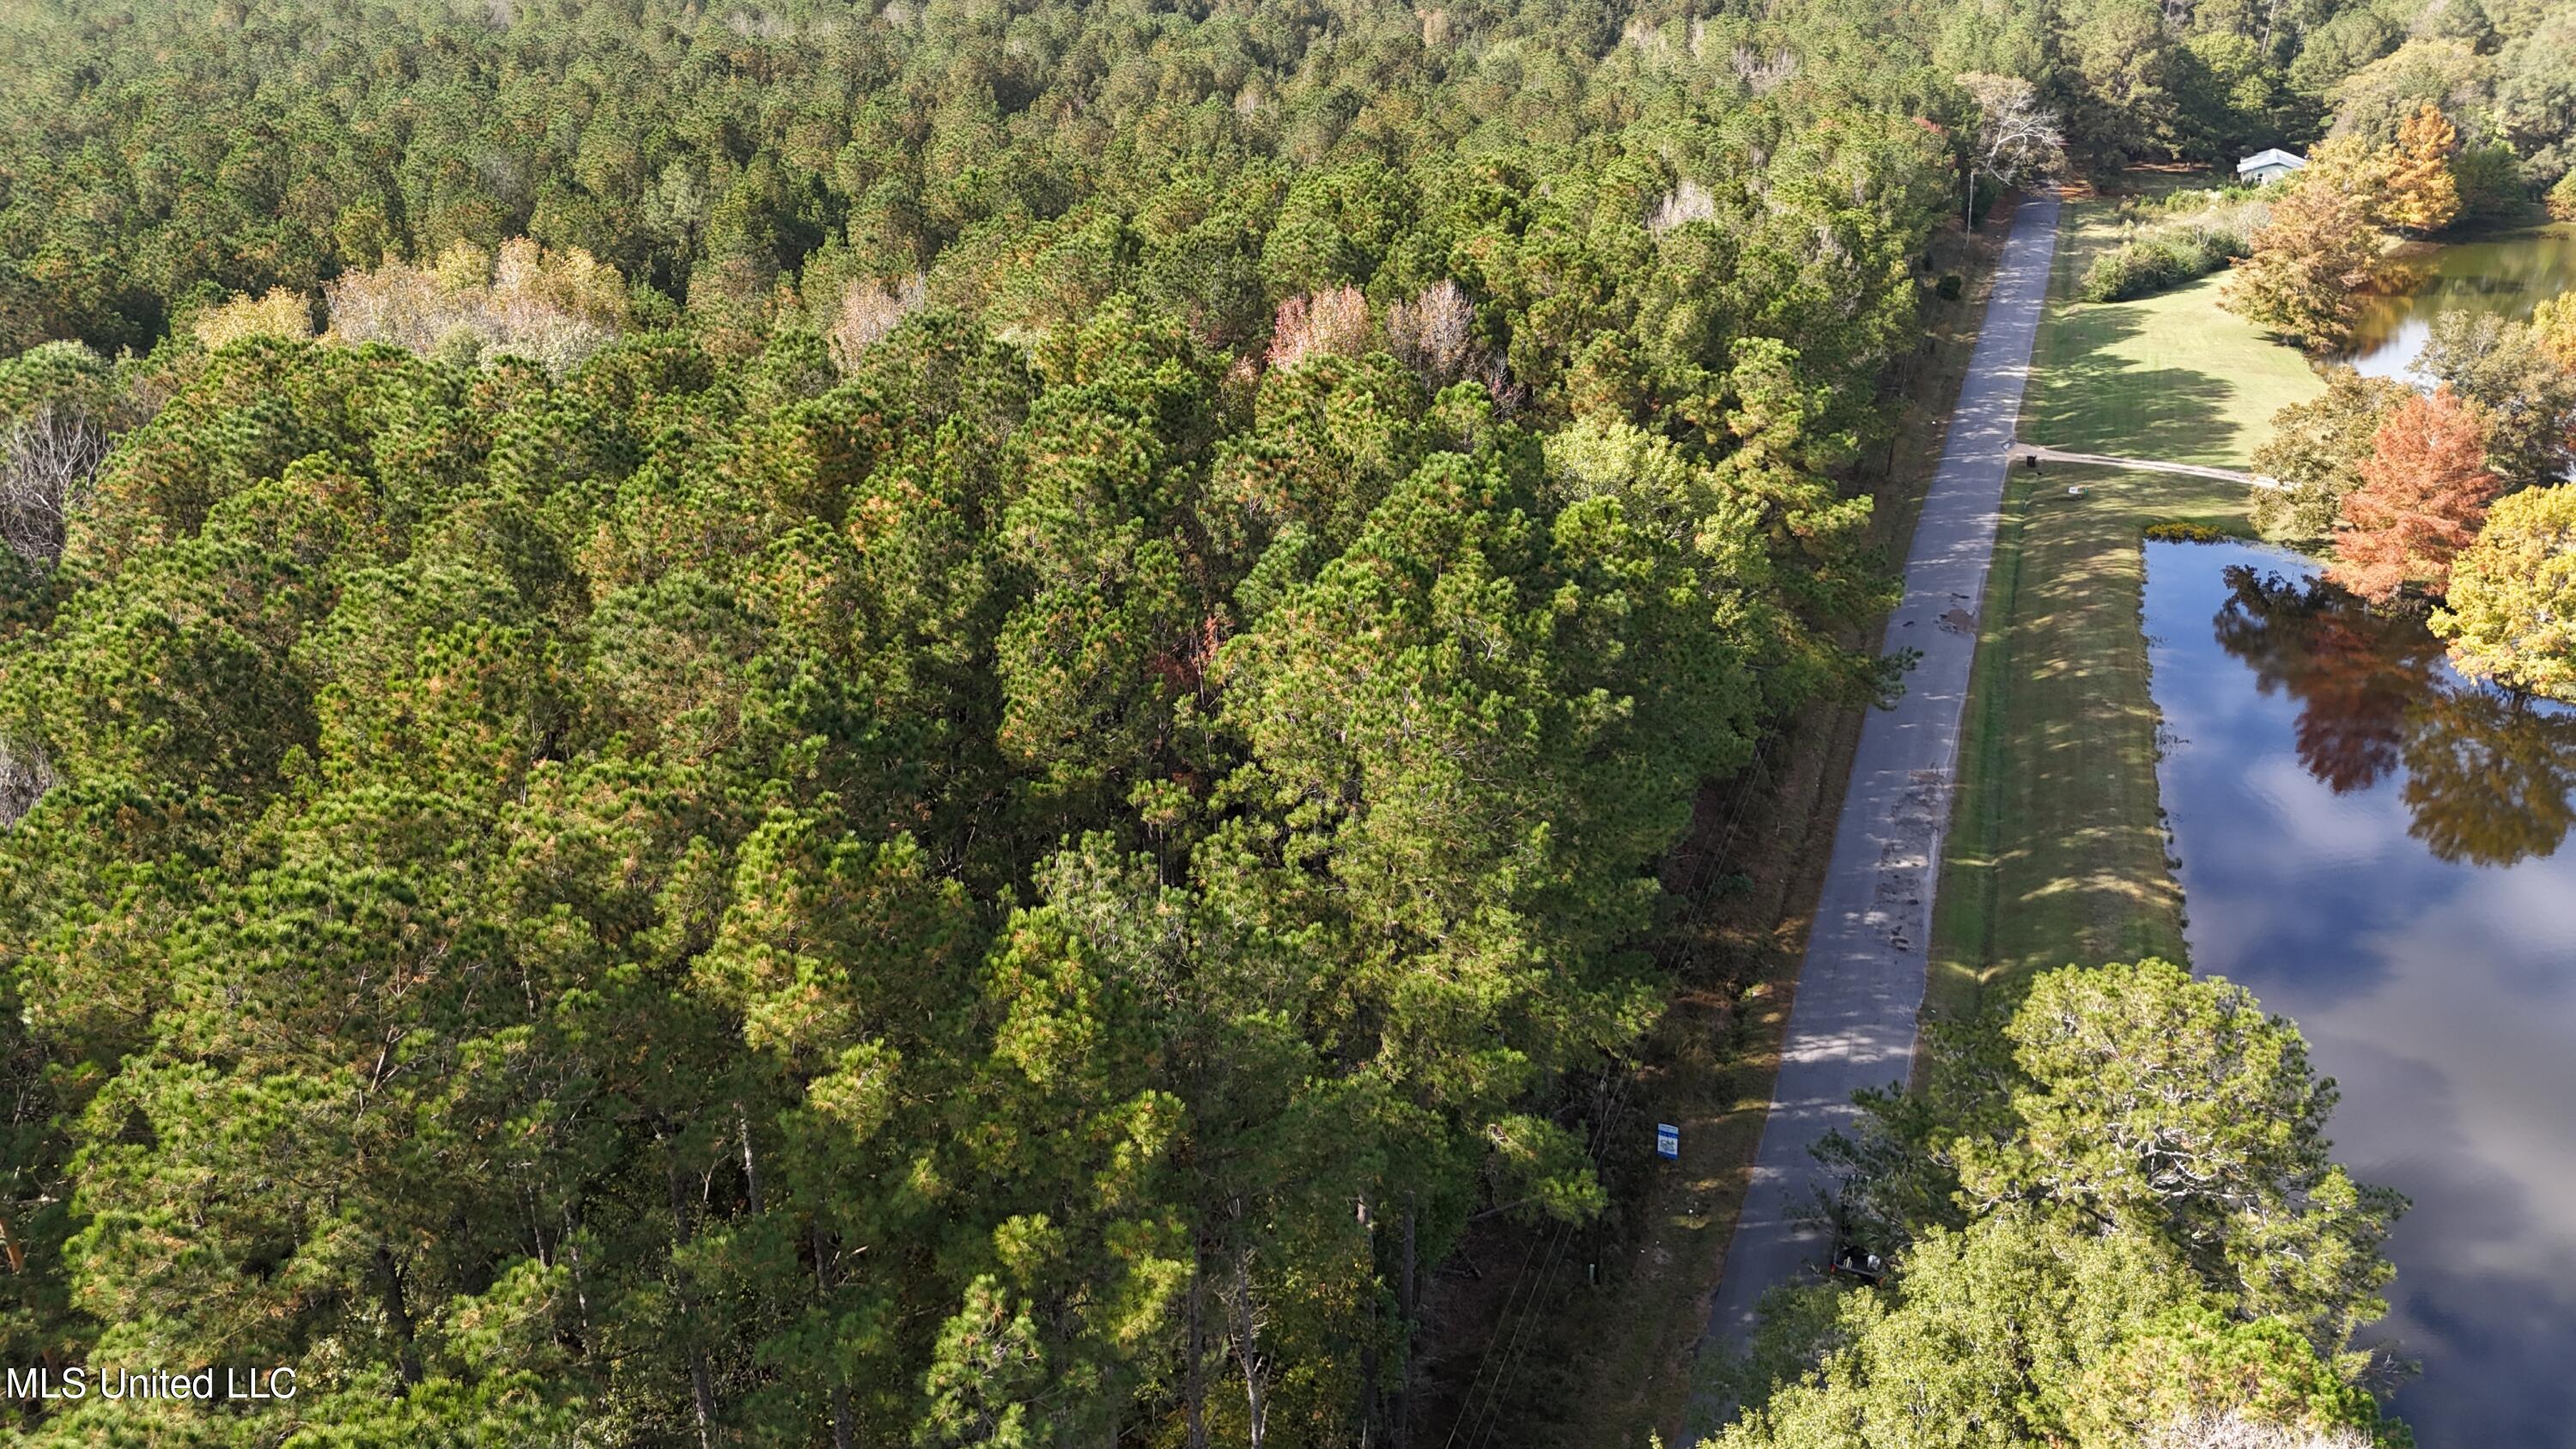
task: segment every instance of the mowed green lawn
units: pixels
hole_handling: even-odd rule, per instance
[[[2183,953],[2181,897],[2167,862],[2155,776],[2157,723],[2140,623],[2143,527],[2168,518],[2244,530],[2246,495],[2240,488],[2186,477],[2052,465],[2038,475],[2016,468],[2007,492],[1963,739],[1959,789],[1936,902],[1929,1010],[1952,1015],[1972,1008],[1983,984],[2074,961],[2087,963]],[[2071,293],[2093,253],[2116,240],[2109,201],[2069,204],[2050,305],[2037,343],[2021,428],[2025,440],[2070,450],[2244,468],[2277,409],[2322,390],[2301,354],[2270,343],[2217,304],[2223,275],[2151,299],[2119,304],[2075,304]]]
[[[2091,257],[2118,240],[2110,202],[2085,200],[2067,206],[2050,307],[2036,346],[2022,424],[2023,437],[2031,442],[2078,451],[2242,468],[2269,432],[2269,420],[2279,408],[2315,395],[2322,385],[2301,353],[2272,343],[2218,305],[2225,272],[2159,296],[2126,303],[2086,304],[2069,300]]]

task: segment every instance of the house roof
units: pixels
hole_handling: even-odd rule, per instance
[[[2240,174],[2271,166],[2283,166],[2293,170],[2303,168],[2307,163],[2302,157],[2278,148],[2270,148],[2241,160],[2237,168]]]

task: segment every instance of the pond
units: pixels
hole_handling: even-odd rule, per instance
[[[2450,312],[2490,313],[2517,320],[2528,317],[2541,300],[2576,287],[2576,227],[2560,226],[2441,247],[2409,263],[2420,279],[2403,293],[2373,298],[2355,331],[2353,346],[2345,359],[2367,376],[2407,377],[2426,342],[2433,319]]]
[[[2425,1447],[2567,1444],[2576,1408],[2576,1021],[2576,713],[2476,686],[2453,673],[2420,621],[2374,616],[2316,581],[2306,559],[2254,546],[2149,543],[2145,608],[2154,691],[2166,732],[2159,777],[2184,887],[2193,968],[2241,982],[2304,1030],[2318,1068],[2343,1092],[2329,1128],[2338,1156],[2362,1180],[2398,1188],[2414,1202],[2393,1239],[2392,1313],[2376,1330],[2424,1370],[2396,1398]]]

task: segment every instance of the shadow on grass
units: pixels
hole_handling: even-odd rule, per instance
[[[2148,693],[2146,647],[2138,627],[2143,568],[2137,539],[2146,522],[2171,516],[2226,524],[2241,519],[2241,489],[2195,478],[2088,472],[2084,497],[2069,499],[2055,482],[2017,481],[2008,500],[1962,754],[1961,795],[1936,906],[1931,1012],[1956,1016],[1972,1009],[1984,983],[2067,962],[2182,955],[2181,906],[2157,812],[2155,769],[2158,718]]]
[[[2147,332],[2147,303],[2070,305],[2051,321],[2051,343],[2029,429],[2031,440],[2069,449],[2095,448],[2132,457],[2203,463],[2240,459],[2253,444],[2232,416],[2238,390],[2231,381],[2214,373],[2170,366],[2150,367],[2123,353],[2123,346]]]

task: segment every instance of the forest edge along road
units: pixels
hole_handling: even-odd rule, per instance
[[[1853,1093],[1904,1081],[1909,1073],[1926,979],[1931,904],[1987,572],[2029,364],[2051,272],[2060,204],[2054,192],[2042,192],[2019,205],[1941,459],[1914,530],[1901,603],[1888,620],[1884,649],[1920,651],[1895,707],[1871,712],[1863,727],[1806,950],[1765,1124],[1702,1346],[1742,1344],[1761,1295],[1822,1255],[1823,1239],[1794,1220],[1818,1176],[1810,1150],[1830,1129],[1854,1119]]]
[[[1824,1239],[1794,1220],[1818,1176],[1810,1150],[1828,1131],[1854,1118],[1853,1092],[1907,1080],[1925,986],[1931,905],[1988,567],[2025,383],[2053,261],[2060,202],[2052,191],[2030,195],[2014,213],[2010,236],[1937,470],[1914,531],[1901,604],[1888,620],[1884,649],[1920,651],[1894,709],[1872,711],[1864,724],[1799,977],[1770,1105],[1702,1348],[1743,1344],[1761,1295],[1823,1255]]]

